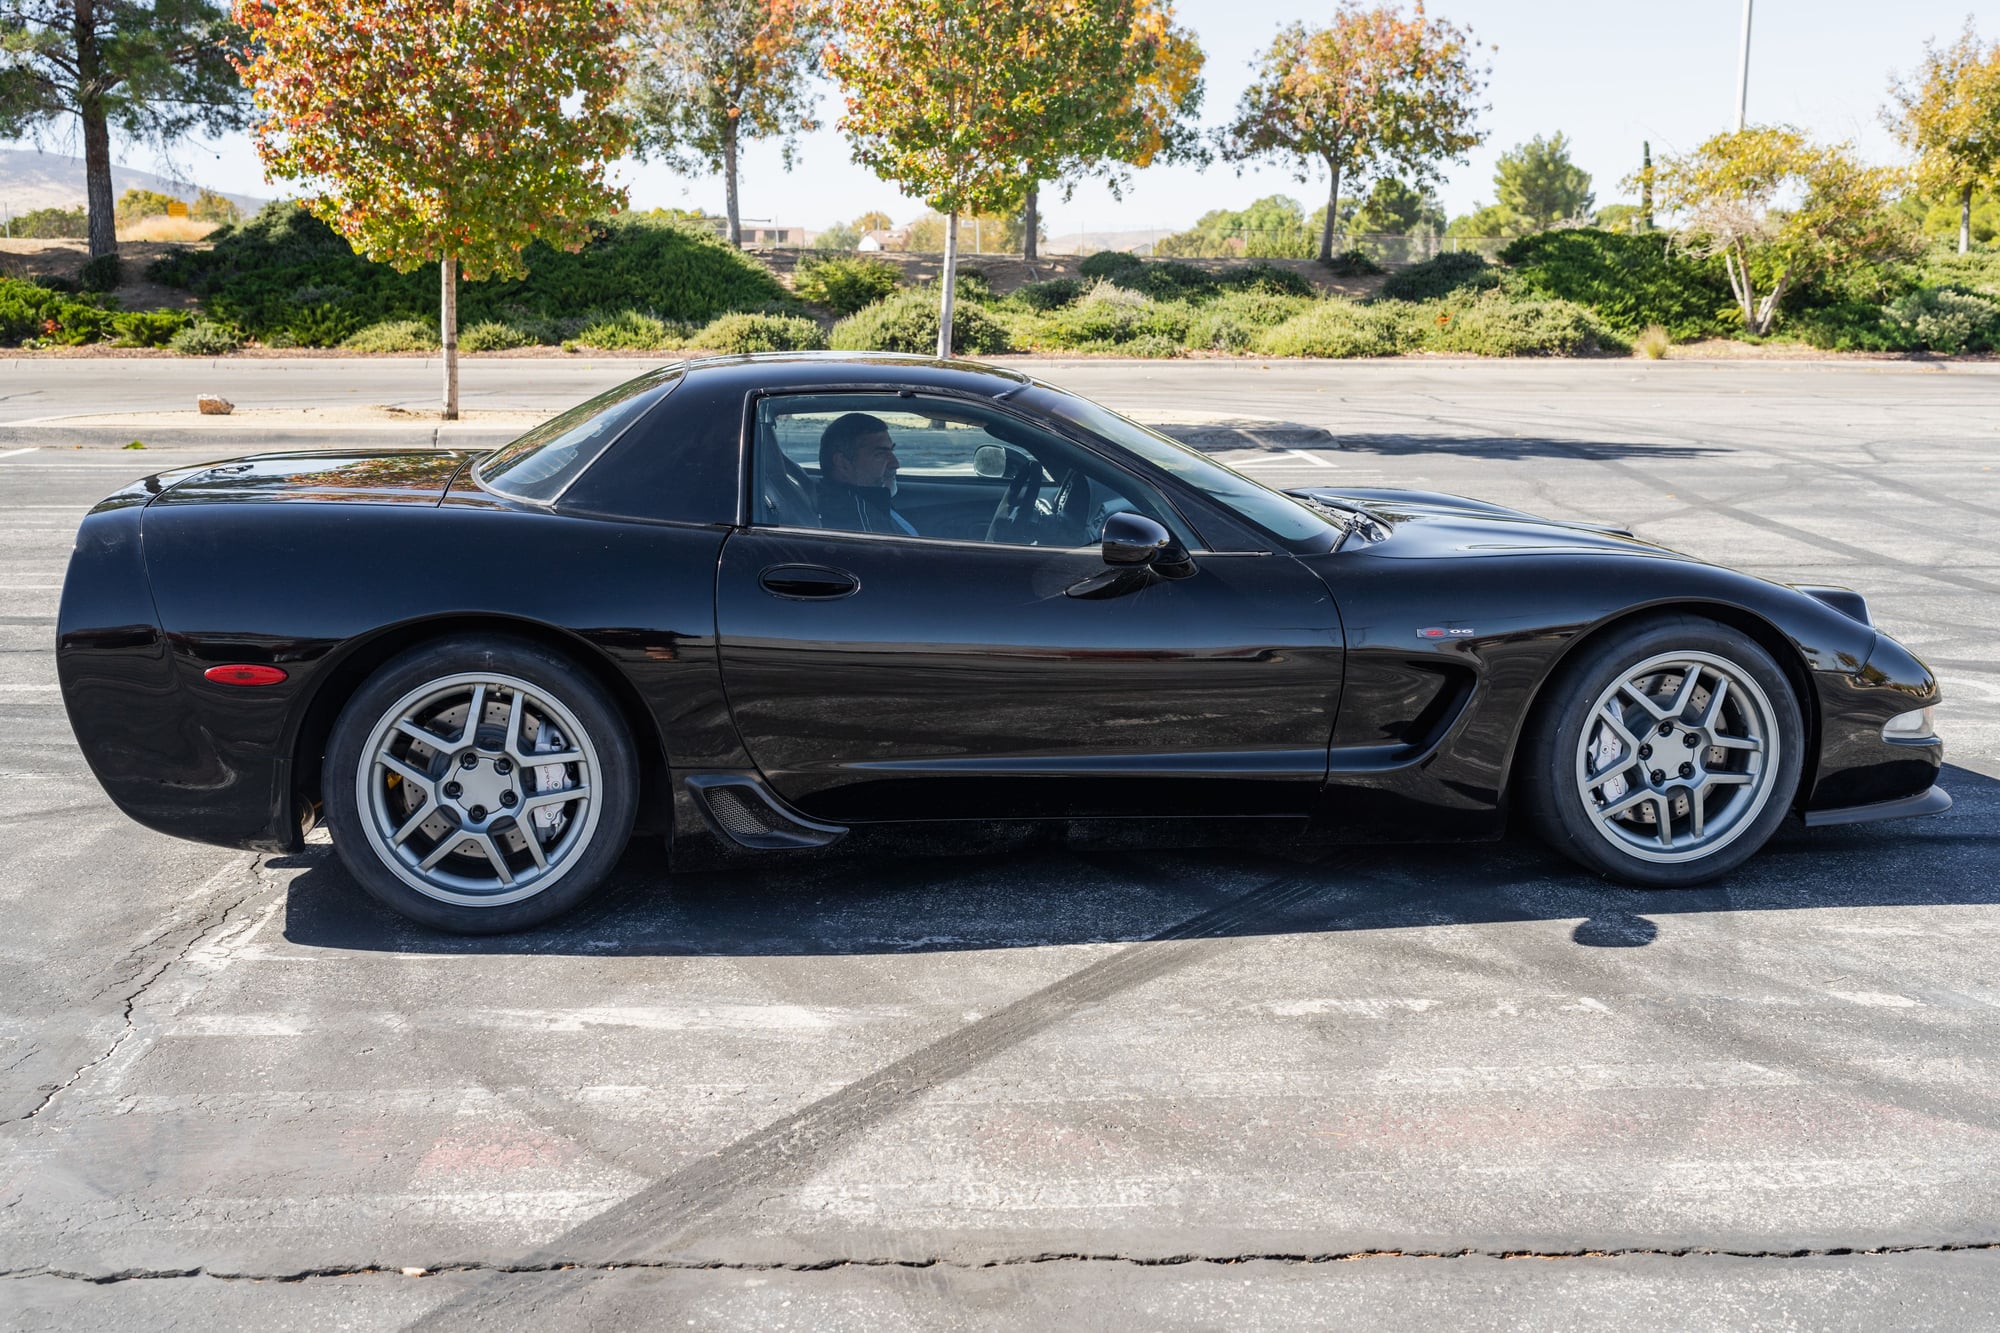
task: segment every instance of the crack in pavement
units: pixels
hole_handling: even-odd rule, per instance
[[[182,962],[213,935],[227,926],[231,915],[268,888],[263,873],[263,855],[254,855],[243,871],[252,880],[250,888],[218,911],[199,912],[187,925],[192,927],[181,944],[149,971],[121,999],[120,1027],[105,1049],[79,1066],[62,1082],[45,1086],[40,1100],[24,1113],[0,1119],[0,1127],[34,1120],[65,1092],[115,1056],[138,1030],[135,1012],[152,989],[177,964]],[[127,959],[138,958],[175,932],[171,926],[137,947]],[[108,986],[96,992],[101,996]]]
[[[1088,1251],[1038,1251],[973,1260],[944,1257],[847,1256],[797,1261],[658,1260],[494,1263],[458,1261],[426,1265],[357,1264],[320,1266],[279,1272],[228,1272],[199,1266],[174,1269],[130,1269],[93,1273],[44,1267],[0,1270],[0,1279],[19,1280],[43,1277],[94,1285],[204,1278],[217,1281],[291,1283],[370,1276],[420,1278],[462,1273],[539,1276],[552,1274],[639,1271],[816,1273],[861,1268],[975,1271],[1060,1264],[1115,1265],[1143,1268],[1168,1268],[1198,1265],[1229,1266],[1260,1262],[1300,1265],[1324,1265],[1371,1260],[1447,1261],[1469,1259],[1561,1261],[1568,1260],[1606,1261],[1637,1258],[1783,1260],[2000,1251],[2000,1241],[1959,1242],[1758,1249],[1701,1246],[1535,1249],[1467,1246],[1447,1249],[1371,1249],[1316,1251],[1250,1251],[1222,1254],[1176,1253],[1150,1256]]]

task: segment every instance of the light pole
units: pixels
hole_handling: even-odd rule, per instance
[[[1741,36],[1739,71],[1739,93],[1735,124],[1735,129],[1739,134],[1745,129],[1747,105],[1747,91],[1752,25],[1753,0],[1744,0]]]

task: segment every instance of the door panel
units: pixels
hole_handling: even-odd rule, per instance
[[[1339,620],[1324,585],[1289,555],[1200,555],[1189,579],[1154,579],[1122,595],[1090,601],[1064,591],[1104,569],[1099,552],[752,528],[726,540],[718,574],[717,617],[725,687],[745,746],[774,790],[806,814],[833,820],[1305,813],[1322,783],[1342,674]]]

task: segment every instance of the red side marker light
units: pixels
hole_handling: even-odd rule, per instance
[[[283,682],[289,677],[284,669],[269,665],[247,664],[231,664],[212,667],[204,671],[205,678],[213,682],[230,685],[253,686],[271,685]]]

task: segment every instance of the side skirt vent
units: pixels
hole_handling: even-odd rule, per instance
[[[843,826],[820,823],[788,809],[754,777],[737,774],[686,775],[683,781],[713,828],[721,836],[742,847],[759,850],[798,849],[830,846],[848,832]]]

